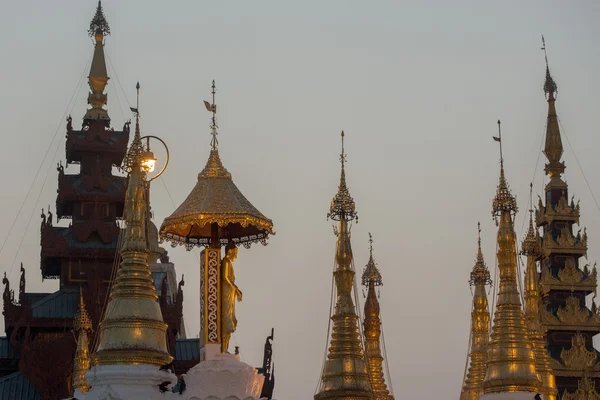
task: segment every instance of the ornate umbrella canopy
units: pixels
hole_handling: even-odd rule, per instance
[[[231,174],[223,167],[217,148],[212,148],[206,167],[199,173],[196,185],[182,204],[177,208],[173,214],[165,219],[160,229],[160,234],[163,239],[171,242],[173,246],[183,243],[189,250],[195,246],[210,246],[213,235],[212,225],[216,223],[220,245],[232,244],[242,244],[247,247],[256,242],[265,244],[269,234],[274,234],[272,221],[267,218],[248,201],[233,182]]]
[[[221,163],[218,150],[215,95],[215,84],[213,80],[212,91],[213,99],[212,104],[204,102],[208,111],[212,112],[211,134],[212,136],[210,156],[204,169],[200,173],[195,187],[182,204],[177,208],[173,214],[165,219],[160,229],[161,238],[171,242],[174,247],[179,244],[183,244],[189,250],[195,246],[218,247],[232,243],[236,245],[242,244],[248,248],[252,243],[261,242],[264,246],[269,235],[273,233],[273,223],[260,212],[246,199],[233,182],[231,175]],[[218,240],[218,244],[210,242]]]

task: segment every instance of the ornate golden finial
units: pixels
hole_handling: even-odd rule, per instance
[[[370,257],[362,276],[362,284],[368,288],[368,292],[364,308],[364,324],[363,322],[365,341],[365,355],[367,363],[367,367],[373,392],[377,400],[389,400],[394,399],[387,387],[383,370],[383,365],[384,357],[381,350],[381,328],[380,307],[374,287],[382,285],[382,278],[380,273],[373,258],[373,249],[372,245],[373,241],[371,234],[369,232],[369,241]]]
[[[597,392],[595,388],[595,380],[589,378],[587,371],[585,371],[583,376],[578,382],[578,388],[575,392],[571,393],[565,390],[560,400],[600,400],[600,393]]]
[[[485,394],[507,392],[529,392],[538,393],[541,383],[535,368],[535,358],[524,317],[520,296],[517,286],[517,266],[516,239],[514,230],[513,219],[517,209],[516,201],[510,193],[504,174],[503,163],[501,169],[500,183],[493,202],[493,214],[499,227],[497,238],[498,249],[497,254],[500,282],[489,349],[489,359],[487,365],[487,371],[483,386]]]
[[[99,0],[98,3],[95,15],[90,23],[90,27],[89,28],[88,33],[90,37],[94,37],[95,35],[100,34],[106,36],[110,35],[110,28],[106,20],[101,3],[101,0]]]
[[[369,247],[370,257],[368,262],[363,272],[362,279],[362,285],[368,287],[372,284],[375,286],[382,286],[382,278],[380,273],[374,261],[373,256],[373,246],[372,248],[373,241],[371,233],[369,233]]]
[[[352,263],[352,250],[350,241],[349,226],[350,221],[356,217],[355,205],[349,194],[345,183],[344,168],[345,155],[342,145],[342,174],[338,192],[332,202],[328,217],[339,222],[337,233],[336,267],[334,273],[335,288],[337,297],[334,313],[331,317],[333,324],[329,352],[322,371],[318,392],[314,397],[315,400],[350,398],[357,400],[374,399],[374,396],[361,344],[362,338],[358,328],[359,320],[352,296],[355,272]]]
[[[475,265],[471,273],[469,282],[471,286],[475,286],[473,298],[471,317],[471,346],[469,354],[469,368],[461,391],[460,400],[478,400],[483,392],[483,383],[486,371],[487,353],[489,333],[489,313],[487,296],[485,286],[492,284],[489,273],[484,260],[481,248],[481,232],[480,223],[478,223],[478,247]]]
[[[344,133],[342,130],[341,134],[342,150],[340,155],[341,169],[341,175],[338,190],[331,203],[330,210],[327,217],[335,221],[339,221],[343,220],[350,221],[356,219],[358,222],[358,215],[356,211],[354,201],[350,194],[346,184],[345,173],[345,169],[346,155],[344,149]]]
[[[89,346],[88,335],[92,330],[92,325],[91,320],[86,310],[81,288],[80,286],[79,303],[78,310],[74,319],[74,330],[77,337],[77,347],[74,360],[72,384],[74,389],[79,389],[84,394],[91,388],[85,376],[91,365],[91,360],[89,354]]]
[[[212,150],[217,150],[218,146],[217,134],[218,135],[217,129],[218,127],[216,119],[217,106],[215,102],[216,87],[214,79],[212,82],[212,105],[206,101],[204,101],[205,106],[208,111],[212,113],[211,128],[211,133],[212,137],[211,142],[211,146]]]
[[[140,85],[137,81],[136,88],[136,95],[137,97],[136,108],[130,107],[131,111],[134,112],[136,119],[136,123],[134,137],[131,144],[129,149],[123,161],[124,168],[128,171],[131,171],[132,169],[141,165],[141,158],[145,151],[141,138],[140,125],[139,116],[140,118],[139,107],[139,97]]]
[[[492,215],[493,215],[497,226],[498,224],[498,218],[503,211],[509,211],[512,216],[518,211],[516,200],[510,192],[510,189],[506,181],[504,170],[502,150],[501,133],[501,123],[498,119],[498,125],[499,137],[492,137],[499,143],[500,155],[500,166],[501,164],[499,183],[496,194],[493,201],[493,206]]]
[[[110,119],[107,112],[103,107],[107,101],[107,95],[103,93],[109,79],[106,66],[105,57],[103,49],[103,39],[105,35],[110,35],[110,29],[103,12],[101,3],[99,0],[95,16],[90,23],[90,27],[88,31],[89,35],[95,38],[95,48],[88,79],[91,92],[88,96],[88,103],[92,108],[87,111],[83,121],[95,120],[99,119],[109,121]]]
[[[550,73],[547,54],[545,40],[544,36],[542,34],[542,48],[541,48],[544,52],[545,59],[546,65],[546,74],[544,86],[544,92],[550,97],[555,98],[557,94],[557,86]]]
[[[537,259],[540,254],[539,232],[534,228],[533,217],[532,192],[533,185],[534,184],[530,183],[530,194],[529,225],[528,230],[522,243],[522,249],[521,253],[526,256],[532,256]]]
[[[476,258],[475,266],[470,274],[470,278],[469,282],[470,286],[484,285],[491,285],[492,281],[490,277],[490,273],[485,263],[481,247],[481,233],[480,222],[478,222],[478,248]]]
[[[136,364],[166,365],[173,359],[167,351],[166,338],[167,323],[164,323],[148,262],[149,249],[146,230],[148,222],[148,183],[145,179],[146,174],[142,158],[144,151],[139,126],[139,110],[136,109],[136,129],[133,141],[123,163],[129,173],[128,186],[126,191],[124,217],[126,224],[120,253],[122,261],[118,270],[115,282],[111,288],[109,300],[104,318],[100,325],[100,337],[97,351],[94,355],[95,365]]]

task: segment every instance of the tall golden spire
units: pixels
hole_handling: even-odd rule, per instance
[[[365,302],[364,313],[365,357],[367,361],[367,367],[373,392],[377,400],[394,400],[388,389],[385,380],[383,368],[383,358],[380,346],[381,340],[381,330],[380,307],[374,287],[382,285],[382,277],[374,261],[373,256],[372,237],[369,232],[369,247],[370,255],[369,260],[363,272],[362,279],[362,285],[368,288],[367,298]]]
[[[499,228],[497,239],[498,250],[497,255],[499,274],[499,289],[497,297],[491,339],[489,345],[487,371],[483,384],[484,394],[504,392],[530,392],[537,393],[540,386],[540,380],[535,368],[535,356],[528,336],[519,292],[517,286],[517,266],[516,241],[513,222],[513,218],[517,211],[516,201],[510,192],[504,173],[503,160],[501,155],[501,163],[500,180],[493,203],[493,215]],[[501,141],[500,120],[498,122],[500,136],[496,140],[502,145]]]
[[[142,166],[142,155],[145,151],[140,135],[139,120],[139,112],[136,112],[136,128],[134,138],[124,161],[125,166],[129,171],[128,187],[126,192],[124,217],[126,224],[122,246],[120,250],[122,261],[114,284],[111,289],[108,306],[103,320],[100,325],[100,338],[98,348],[94,358],[95,365],[128,364],[146,364],[161,365],[168,364],[172,359],[167,350],[166,339],[167,324],[164,323],[148,262],[149,247],[146,234],[147,212],[148,207],[146,173]],[[139,82],[137,88],[139,94]]]
[[[541,256],[541,241],[538,230],[534,228],[533,222],[532,195],[532,184],[530,184],[530,210],[529,227],[522,244],[522,254],[527,257],[527,267],[525,275],[525,317],[527,325],[529,337],[535,354],[535,361],[536,371],[539,375],[541,382],[541,386],[539,392],[544,395],[544,400],[556,400],[558,393],[554,376],[550,362],[550,357],[546,348],[545,331],[541,323],[541,316],[540,312],[541,302],[541,293],[539,283],[539,275],[537,271],[537,262]]]
[[[341,176],[338,191],[332,201],[328,217],[335,221],[339,221],[337,232],[336,268],[334,272],[334,276],[337,298],[334,313],[331,318],[333,325],[328,357],[324,364],[318,392],[314,395],[315,400],[330,399],[349,399],[358,400],[375,398],[370,383],[362,347],[362,340],[358,325],[358,318],[352,296],[355,272],[352,263],[352,252],[350,240],[349,224],[357,217],[354,201],[350,195],[345,180],[345,155],[343,145],[344,134],[342,131]]]
[[[80,287],[79,307],[74,319],[74,330],[77,337],[77,347],[74,361],[72,385],[74,389],[79,389],[84,395],[91,387],[85,377],[86,372],[89,370],[91,362],[89,351],[88,333],[92,331],[92,325],[91,320],[86,310],[82,293]]]
[[[543,50],[545,55],[546,67],[546,73],[544,87],[544,91],[547,95],[548,107],[548,111],[546,133],[544,153],[549,162],[545,167],[545,172],[551,176],[551,185],[553,178],[559,178],[565,169],[565,163],[560,161],[563,153],[563,148],[555,106],[555,101],[557,93],[557,86],[550,73],[544,37],[542,35]],[[562,183],[560,180],[554,183]]]
[[[105,18],[100,0],[99,0],[95,15],[90,24],[88,34],[95,39],[95,48],[88,79],[91,92],[88,96],[88,103],[92,106],[87,111],[84,120],[95,120],[100,119],[110,121],[108,113],[103,107],[107,102],[107,95],[103,92],[109,79],[106,66],[103,40],[105,35],[110,35],[110,28]]]
[[[478,248],[475,265],[470,275],[469,285],[475,287],[473,298],[471,317],[471,346],[469,356],[469,367],[464,384],[461,391],[460,400],[478,400],[483,393],[483,383],[486,371],[487,354],[489,335],[489,321],[490,317],[485,285],[492,285],[489,271],[484,261],[481,246],[480,225],[478,222]]]

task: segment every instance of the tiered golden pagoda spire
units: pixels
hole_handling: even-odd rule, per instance
[[[469,285],[475,287],[473,298],[471,317],[471,346],[469,356],[469,366],[465,381],[461,391],[460,400],[478,400],[483,392],[483,382],[485,378],[489,335],[489,322],[490,316],[486,291],[486,285],[492,285],[489,271],[484,260],[481,247],[481,232],[480,225],[478,222],[478,247],[476,261],[470,276]]]
[[[332,220],[340,222],[336,232],[337,236],[336,265],[334,276],[337,297],[334,313],[331,317],[333,324],[329,352],[325,361],[318,390],[314,397],[315,400],[329,399],[333,400],[346,399],[359,400],[368,399],[375,400],[362,348],[362,340],[358,325],[359,321],[352,296],[355,272],[353,268],[349,226],[357,217],[354,200],[350,195],[345,178],[345,156],[343,144],[344,135],[342,131],[341,176],[337,194],[333,198],[328,216]]]
[[[382,285],[382,277],[374,261],[373,254],[373,242],[371,234],[369,232],[369,260],[363,272],[362,279],[362,285],[366,287],[368,291],[364,308],[364,317],[365,355],[367,363],[367,367],[373,392],[377,400],[393,400],[394,398],[388,389],[385,380],[383,365],[384,358],[381,349],[381,328],[380,307],[375,288]]]
[[[537,269],[537,262],[541,256],[541,241],[538,230],[534,228],[533,219],[533,211],[531,201],[531,197],[532,183],[530,186],[530,210],[529,227],[522,244],[522,254],[527,257],[527,267],[525,275],[525,317],[530,339],[535,355],[535,362],[536,369],[541,381],[541,385],[539,392],[544,395],[544,400],[556,400],[558,392],[556,387],[556,383],[550,360],[550,356],[546,348],[545,331],[541,323],[541,292],[539,282],[539,275]]]
[[[537,393],[541,383],[535,368],[535,356],[529,339],[517,284],[517,265],[516,242],[513,219],[518,209],[515,199],[510,192],[505,176],[502,155],[499,185],[493,203],[493,215],[499,227],[497,239],[498,250],[497,254],[499,273],[499,288],[489,349],[486,376],[483,383],[484,394],[506,392],[528,392]],[[501,144],[500,120],[498,123],[500,135],[496,139]]]
[[[580,210],[579,203],[575,203],[573,196],[569,202],[568,186],[561,176],[565,170],[565,164],[561,159],[563,152],[563,146],[555,104],[557,95],[557,86],[550,72],[545,41],[542,36],[542,47],[545,57],[545,80],[543,88],[548,104],[547,120],[544,153],[548,161],[545,166],[545,172],[550,178],[544,189],[544,202],[540,197],[536,218],[537,227],[542,229],[540,266],[541,270],[540,285],[543,291],[547,305],[542,310],[542,321],[544,328],[553,333],[546,338],[548,348],[553,350],[552,368],[560,394],[575,386],[576,379],[584,377],[589,372],[594,379],[600,378],[600,374],[597,370],[597,352],[593,347],[593,337],[600,332],[600,325],[594,303],[591,310],[586,307],[586,296],[597,291],[597,272],[595,268],[590,272],[587,267],[581,265],[580,258],[587,257],[588,241],[585,227],[581,235]],[[573,362],[573,354],[580,354],[579,362]],[[579,225],[580,229],[575,234],[575,225]],[[571,337],[572,346],[565,339]],[[590,371],[584,372],[589,367]]]
[[[84,394],[91,388],[85,376],[86,372],[90,369],[91,363],[89,352],[89,344],[88,335],[92,330],[92,323],[85,307],[83,296],[80,288],[79,305],[78,310],[74,319],[74,331],[77,336],[77,347],[74,361],[72,385],[74,389],[79,389]]]
[[[560,161],[563,153],[563,148],[555,105],[555,101],[557,93],[557,86],[550,73],[544,38],[542,35],[543,49],[545,54],[546,68],[546,73],[544,87],[544,91],[547,95],[548,107],[548,112],[544,153],[549,161],[545,168],[546,173],[550,176],[551,180],[549,184],[554,186],[558,185],[566,187],[566,184],[559,179],[565,168],[565,163]]]
[[[89,35],[95,39],[95,48],[88,79],[91,92],[88,96],[88,103],[92,106],[87,111],[83,120],[96,120],[100,119],[110,121],[108,113],[103,107],[107,102],[107,95],[103,92],[109,79],[105,60],[103,39],[105,35],[110,35],[110,28],[105,18],[100,0],[99,0],[95,15],[90,24],[90,27],[88,31]]]
[[[128,186],[126,192],[124,217],[126,224],[122,246],[120,250],[122,261],[114,284],[111,289],[107,309],[100,326],[98,351],[94,354],[94,365],[129,364],[139,364],[164,365],[169,363],[172,359],[167,350],[166,339],[167,324],[163,320],[162,314],[148,264],[149,247],[146,232],[146,225],[148,221],[148,206],[146,172],[143,166],[142,155],[146,152],[141,139],[139,123],[139,112],[136,112],[136,126],[134,138],[124,161],[125,166],[129,172]],[[137,88],[139,94],[139,82]]]

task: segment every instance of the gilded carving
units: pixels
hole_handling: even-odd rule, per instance
[[[600,395],[595,389],[595,381],[586,377],[584,377],[579,380],[578,384],[578,388],[575,392],[571,393],[565,391],[562,397],[562,400],[600,400]]]
[[[572,346],[569,350],[563,349],[561,351],[560,357],[566,367],[572,369],[588,369],[594,366],[597,360],[597,354],[595,351],[591,351],[586,348],[585,337],[580,333],[576,333],[572,339]]]
[[[206,258],[205,293],[206,306],[205,304],[206,326],[205,338],[207,343],[219,343],[220,335],[220,321],[219,314],[220,300],[219,295],[220,265],[220,249],[211,249],[205,249]]]
[[[578,298],[571,296],[566,299],[566,305],[559,308],[556,313],[557,317],[559,321],[565,324],[574,325],[585,324],[590,318],[590,312],[585,307],[581,307],[580,303]]]
[[[584,275],[582,271],[577,268],[575,261],[573,257],[568,257],[565,262],[565,267],[559,270],[558,275],[561,282],[569,284],[574,284],[578,283],[582,281]]]

